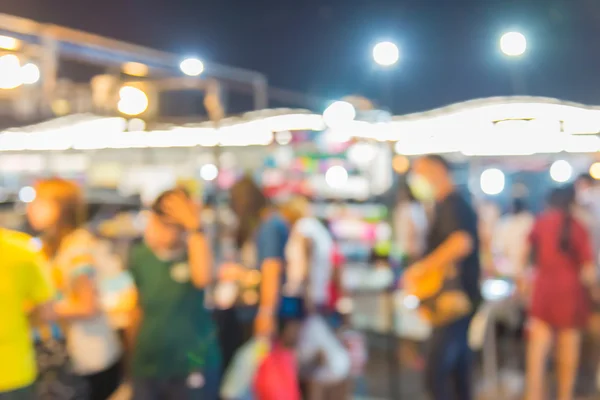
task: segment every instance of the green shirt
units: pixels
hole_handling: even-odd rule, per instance
[[[133,360],[133,373],[135,377],[151,378],[155,377],[166,378],[178,378],[185,377],[193,371],[220,368],[220,355],[216,329],[210,314],[204,305],[204,291],[196,289],[191,282],[189,267],[186,260],[174,261],[162,261],[143,243],[132,248],[130,260],[130,269],[138,289],[140,306],[143,312],[143,316],[136,343]]]

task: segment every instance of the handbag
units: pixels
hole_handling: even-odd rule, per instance
[[[405,273],[404,279],[406,292],[410,295],[415,296],[419,301],[419,313],[434,326],[439,326],[446,325],[469,315],[473,312],[474,307],[468,296],[463,289],[459,274],[455,265],[450,265],[442,267],[424,268],[417,265],[408,269]]]

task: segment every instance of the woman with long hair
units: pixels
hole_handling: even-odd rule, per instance
[[[553,336],[556,336],[557,356],[558,400],[572,400],[576,375],[578,366],[581,331],[586,325],[590,308],[587,287],[595,283],[595,275],[590,237],[586,229],[573,215],[572,210],[575,199],[575,194],[572,186],[554,189],[550,195],[548,209],[539,216],[534,225],[530,235],[528,254],[533,254],[537,273],[533,286],[529,325],[529,335],[527,347],[527,400],[541,400],[549,397],[545,390],[544,378],[546,362],[553,343]]]
[[[39,397],[43,399],[74,399],[89,398],[93,400],[105,400],[116,390],[120,383],[119,360],[122,354],[118,339],[101,307],[98,289],[99,272],[96,260],[98,241],[84,228],[86,209],[83,195],[77,184],[62,179],[54,178],[40,181],[35,185],[36,197],[28,206],[27,215],[31,226],[39,233],[43,252],[47,259],[58,294],[53,312],[61,325],[50,328],[44,326],[39,328],[36,333],[40,376],[39,381]]]

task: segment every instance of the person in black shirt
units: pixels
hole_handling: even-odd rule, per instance
[[[409,180],[411,188],[418,199],[425,202],[435,202],[435,212],[427,240],[427,249],[425,257],[412,268],[428,268],[447,265],[456,265],[462,288],[469,298],[474,312],[481,301],[479,282],[480,275],[479,246],[477,231],[477,217],[472,207],[456,190],[452,177],[449,163],[442,157],[435,155],[428,155],[416,160]],[[464,400],[473,400],[471,376],[472,355],[468,345],[468,330],[472,315],[472,314],[444,325],[434,327],[431,342],[431,348],[426,367],[426,386],[433,400],[457,399]]]

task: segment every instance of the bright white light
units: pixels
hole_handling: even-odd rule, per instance
[[[501,37],[500,44],[501,51],[506,55],[513,57],[520,56],[524,54],[527,48],[527,41],[524,35],[518,32],[510,32],[505,34]]]
[[[571,179],[573,173],[573,169],[569,162],[564,160],[559,160],[554,162],[551,166],[550,171],[550,175],[553,180],[559,183],[564,183]]]
[[[356,116],[356,111],[353,105],[347,102],[343,101],[334,101],[323,113],[323,119],[326,125],[332,128],[338,126],[343,125],[350,122],[354,120]]]
[[[481,191],[488,195],[497,195],[501,193],[504,189],[505,185],[505,177],[504,173],[500,170],[495,168],[485,170],[481,175],[480,180]]]
[[[34,84],[38,82],[40,78],[40,71],[37,65],[30,63],[26,63],[20,70],[20,79],[23,84]]]
[[[280,145],[285,145],[290,144],[293,138],[292,133],[288,131],[283,131],[279,132],[276,132],[275,137],[275,141]]]
[[[199,76],[204,70],[204,65],[202,61],[196,58],[190,58],[183,60],[180,64],[180,68],[183,73],[189,76]]]
[[[394,43],[385,41],[387,42],[381,42],[374,46],[373,51],[373,58],[377,64],[381,66],[388,67],[393,65],[397,63],[399,59],[399,49]]]
[[[8,54],[0,57],[0,89],[6,89],[4,90],[13,89],[18,87],[22,84],[21,75],[21,68],[19,59],[16,55]]]
[[[36,192],[34,188],[30,186],[26,186],[22,188],[21,188],[18,194],[19,200],[25,203],[30,203],[34,200],[36,196]]]
[[[511,295],[514,289],[512,285],[508,282],[503,280],[497,279],[489,279],[482,282],[481,292],[484,299],[490,301],[495,301],[500,300],[506,298]]]
[[[131,132],[142,131],[144,131],[146,127],[146,124],[144,120],[137,118],[133,118],[127,122],[127,130]]]
[[[333,188],[339,188],[344,187],[348,180],[348,173],[344,167],[340,166],[332,166],[327,170],[325,178],[328,185]]]
[[[6,50],[13,51],[18,49],[20,42],[16,39],[12,37],[1,35],[0,36],[0,48]]]
[[[414,310],[418,308],[420,303],[419,299],[416,296],[412,295],[409,295],[405,296],[402,302],[405,308],[409,309],[410,310]]]
[[[368,166],[372,162],[376,155],[377,149],[372,144],[368,143],[356,143],[349,148],[347,152],[348,159],[353,163],[363,168]]]
[[[120,99],[118,103],[118,110],[123,114],[132,116],[141,114],[147,110],[149,103],[147,95],[141,90],[137,88],[130,86],[125,86],[120,89],[119,93]]]
[[[200,171],[200,175],[202,179],[208,181],[212,181],[217,178],[218,174],[218,168],[213,164],[207,164],[203,166],[202,166]]]

